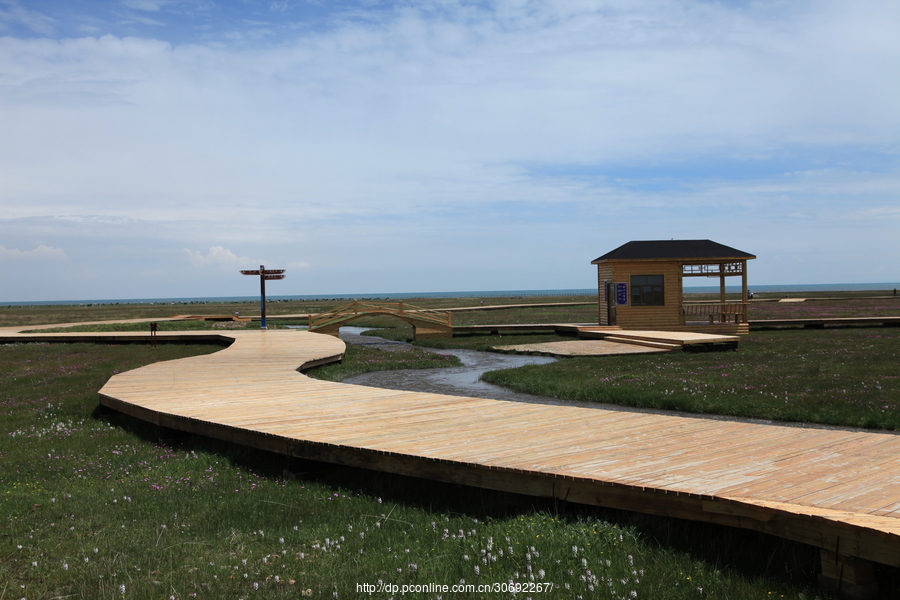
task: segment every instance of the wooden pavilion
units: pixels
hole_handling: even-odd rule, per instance
[[[709,240],[666,240],[662,241],[631,241],[592,261],[598,268],[599,325],[616,326],[626,329],[645,329],[665,331],[691,331],[732,334],[748,333],[748,301],[747,262],[756,256]],[[683,297],[683,280],[687,277],[704,277],[719,278],[719,302],[701,302],[685,304]],[[741,277],[742,293],[739,301],[726,301],[725,279],[732,276]]]

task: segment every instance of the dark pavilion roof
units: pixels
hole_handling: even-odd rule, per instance
[[[592,261],[593,264],[610,260],[646,260],[650,259],[663,260],[732,260],[755,259],[754,255],[718,243],[710,240],[660,240],[658,241],[631,241]]]

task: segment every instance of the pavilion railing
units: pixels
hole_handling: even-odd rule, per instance
[[[711,325],[717,322],[724,323],[748,323],[748,308],[749,304],[744,302],[727,302],[725,303],[707,303],[687,304],[683,306],[683,314],[686,321],[697,320],[697,317],[706,317]]]

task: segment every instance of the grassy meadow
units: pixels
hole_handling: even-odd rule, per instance
[[[284,458],[191,437],[174,446],[159,444],[155,428],[122,415],[99,415],[96,391],[112,374],[147,363],[210,351],[217,347],[186,346],[6,344],[0,347],[0,428],[0,521],[0,598],[461,598],[816,598],[809,586],[817,561],[808,548],[752,534],[550,503],[540,500],[340,468],[323,468],[304,480],[283,476]],[[514,594],[507,591],[399,592],[429,585],[491,585],[543,591]],[[745,550],[766,543],[767,557]],[[365,593],[356,584],[382,586],[377,593]],[[741,544],[728,543],[735,534]]]
[[[677,353],[565,359],[549,365],[485,373],[484,380],[522,392],[568,400],[603,402],[622,405],[777,420],[896,430],[900,427],[900,328],[847,328],[819,330],[756,331],[742,338],[738,352],[702,353]]]
[[[98,409],[97,390],[115,373],[153,362],[219,350],[219,346],[47,344],[6,344],[0,352],[0,600],[24,598],[415,598],[808,599],[828,597],[814,590],[819,553],[810,547],[746,531],[605,510],[325,465],[310,465],[310,473],[298,479],[284,475],[284,458],[193,437],[163,446],[154,427],[119,414],[103,415]],[[586,390],[619,390],[621,403],[644,402],[657,395],[682,410],[716,411],[743,404],[766,418],[834,419],[856,425],[896,428],[898,332],[889,328],[850,328],[841,330],[753,332],[736,352],[561,361],[544,367],[536,378],[565,397],[567,378],[584,377]],[[442,365],[420,350],[394,352],[352,347],[343,364],[319,368],[317,376],[338,380],[364,370]],[[141,306],[137,309],[91,307],[14,315],[18,308],[0,308],[0,323],[25,325],[168,315]],[[539,318],[580,321],[586,306],[562,310],[520,309],[519,323]],[[430,342],[473,347],[498,345],[489,335]],[[443,591],[433,586],[497,584],[488,591]],[[887,599],[894,590],[895,570],[879,570]],[[501,337],[500,344],[549,338],[533,335]],[[488,320],[506,310],[467,313]],[[225,307],[213,306],[205,314],[229,314]],[[287,306],[282,314],[305,312]],[[525,368],[515,379],[532,377]]]
[[[65,305],[0,305],[0,327],[11,326],[62,323],[74,323],[128,319],[155,319],[189,315],[233,315],[237,312],[242,317],[258,318],[260,313],[259,301],[225,302],[203,301],[185,301],[130,304],[126,303],[89,303]],[[407,303],[423,308],[435,308],[439,309],[478,306],[489,307],[499,305],[545,303],[552,302],[596,302],[595,296],[549,296],[545,297],[483,298],[425,298],[412,300]],[[286,315],[303,315],[331,310],[350,301],[343,299],[326,300],[280,300],[267,302],[267,319],[277,323]],[[369,300],[374,302],[391,300],[374,297]],[[270,327],[274,324],[268,321]]]
[[[560,399],[777,420],[893,430],[900,430],[900,327],[851,327],[810,330],[799,328],[758,329],[741,338],[739,352],[609,356],[562,359],[556,363],[485,373],[484,380],[516,391]],[[868,298],[855,291],[839,298],[818,298],[802,302],[755,301],[751,306],[750,320],[864,316],[900,316],[900,299],[883,292],[882,298]],[[492,316],[503,315],[505,323],[537,323],[584,322],[589,307],[550,307],[546,308],[508,309],[471,313],[470,324],[486,324]],[[488,351],[497,346],[555,341],[572,339],[553,334],[530,333],[505,335],[474,335],[414,342],[417,346],[440,348],[465,348]],[[385,329],[371,333],[392,339],[412,339],[412,327],[395,319],[383,318],[367,320],[368,325]],[[513,320],[518,309],[521,318]]]

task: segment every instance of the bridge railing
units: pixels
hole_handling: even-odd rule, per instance
[[[433,310],[419,307],[399,301],[395,302],[368,302],[356,300],[329,311],[309,316],[309,329],[311,330],[350,319],[358,316],[370,314],[388,315],[424,321],[451,327],[452,319],[450,312]]]

